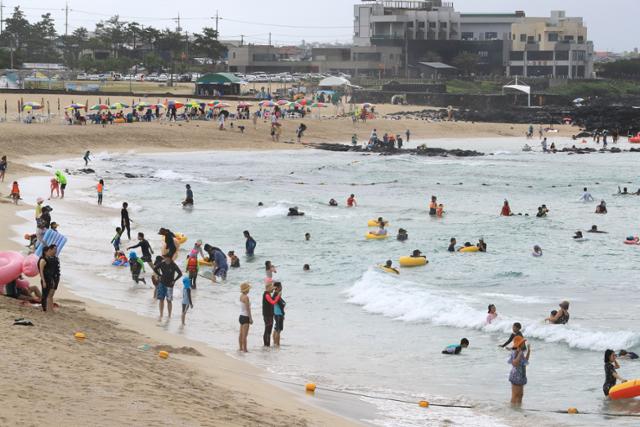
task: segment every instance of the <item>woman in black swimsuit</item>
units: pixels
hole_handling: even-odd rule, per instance
[[[38,262],[38,266],[41,278],[42,295],[41,302],[43,310],[46,312],[48,307],[51,307],[51,311],[53,311],[53,297],[60,281],[60,265],[59,260],[56,254],[57,249],[56,245],[51,245],[44,248],[41,256]]]
[[[617,374],[616,369],[619,369],[620,367],[616,359],[616,355],[614,350],[608,349],[605,351],[604,358],[605,382],[603,385],[603,391],[605,396],[609,396],[609,391],[612,387],[616,385],[617,380],[623,383],[627,381]]]
[[[564,301],[559,304],[560,309],[545,320],[553,324],[567,324],[569,320],[570,316],[568,311],[569,307],[569,301]]]

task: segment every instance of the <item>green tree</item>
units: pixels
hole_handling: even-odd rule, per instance
[[[227,49],[218,41],[218,33],[215,29],[208,27],[204,27],[201,33],[194,34],[193,53],[196,55],[201,55],[214,61],[222,57]]]
[[[460,70],[466,75],[470,75],[476,68],[480,60],[479,55],[467,52],[462,52],[452,59],[452,64]]]
[[[162,70],[163,64],[162,59],[155,53],[152,52],[145,55],[143,59],[143,65],[148,72],[158,72]]]

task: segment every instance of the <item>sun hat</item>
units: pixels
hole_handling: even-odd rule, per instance
[[[44,199],[42,197],[38,197],[37,200],[36,200],[38,204],[44,202]]]
[[[527,341],[526,340],[524,337],[520,336],[516,336],[513,341],[513,348],[516,349],[520,348],[523,343]]]
[[[246,293],[251,289],[251,285],[247,282],[240,284],[240,289],[242,293]]]

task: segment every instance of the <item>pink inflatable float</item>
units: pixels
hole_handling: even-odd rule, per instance
[[[25,276],[30,277],[35,277],[39,274],[38,267],[38,256],[32,254],[26,257],[25,257],[22,263],[22,272]]]
[[[0,252],[0,284],[3,285],[11,282],[17,278],[22,273],[23,267],[23,261],[24,257],[20,253],[11,251],[4,252]]]

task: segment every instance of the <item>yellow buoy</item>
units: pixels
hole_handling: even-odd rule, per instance
[[[163,359],[167,359],[169,357],[169,353],[166,351],[159,351],[158,356]]]
[[[308,392],[315,392],[316,388],[316,385],[313,383],[307,383],[305,387],[305,390]]]
[[[422,400],[424,401],[420,401],[419,404],[420,407],[425,408],[429,407],[429,403],[430,402]]]
[[[86,337],[86,335],[82,332],[76,332],[74,335],[75,339],[79,341],[83,341]]]
[[[568,407],[567,413],[572,414],[577,414],[579,413],[577,408],[573,407],[569,408]]]

